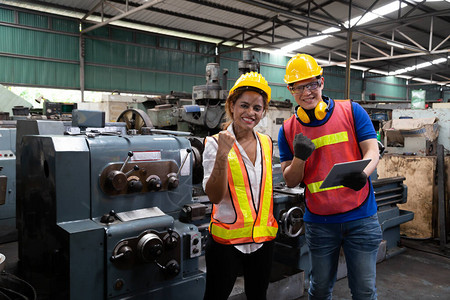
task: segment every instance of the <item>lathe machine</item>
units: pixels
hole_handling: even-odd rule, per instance
[[[67,132],[63,135],[22,135],[18,148],[18,176],[17,180],[19,247],[19,263],[25,279],[37,289],[39,299],[201,299],[204,291],[205,273],[199,270],[198,258],[201,254],[202,242],[201,235],[194,224],[180,222],[179,217],[184,206],[192,204],[192,170],[194,164],[191,145],[188,139],[172,135],[131,135],[114,132],[87,131],[85,127],[95,127],[95,116],[74,111],[74,118],[81,129],[79,134]],[[104,119],[97,127],[104,126]]]
[[[17,240],[16,219],[16,166],[16,134],[15,121],[0,121],[0,243],[5,243]]]

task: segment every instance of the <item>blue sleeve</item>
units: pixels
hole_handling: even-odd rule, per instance
[[[361,142],[368,139],[375,138],[376,140],[377,136],[373,124],[368,114],[364,109],[364,108],[357,103],[356,102],[352,102],[352,106],[354,115],[356,132],[358,142]]]
[[[289,161],[293,159],[293,155],[292,153],[285,137],[284,131],[284,127],[282,126],[281,125],[278,136],[278,145],[280,157],[280,162]]]

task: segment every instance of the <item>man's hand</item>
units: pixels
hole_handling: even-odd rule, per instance
[[[365,185],[367,181],[367,176],[364,171],[360,173],[353,173],[346,175],[343,179],[342,185],[346,187],[350,188],[356,191],[358,191],[362,189]]]
[[[315,149],[315,145],[314,144],[309,138],[305,136],[301,133],[300,133],[295,136],[293,144],[294,152],[294,156],[304,161],[305,162]]]

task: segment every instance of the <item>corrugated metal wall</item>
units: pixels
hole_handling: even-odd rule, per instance
[[[126,92],[152,94],[166,94],[171,91],[192,92],[192,86],[205,84],[205,69],[207,64],[216,61],[215,45],[196,41],[186,40],[109,26],[104,26],[88,33],[84,40],[85,78],[85,90]],[[18,85],[80,89],[79,20],[44,14],[39,14],[21,9],[0,5],[0,82],[7,85]],[[375,93],[380,100],[397,100],[410,98],[410,90],[406,88],[406,80],[392,77],[375,77],[367,73],[364,79],[361,71],[351,70],[351,99],[360,100],[364,91],[364,98],[369,99],[370,94]],[[286,64],[290,58],[284,56],[255,52],[255,57],[261,64],[261,72],[271,85],[273,100],[293,100],[283,80]],[[336,99],[343,99],[345,92],[345,68],[327,66],[324,70],[325,81],[324,94]],[[242,58],[242,52],[221,46],[219,60],[221,69],[228,68],[228,89],[239,76],[238,63]],[[440,98],[439,87],[427,93],[427,99]]]

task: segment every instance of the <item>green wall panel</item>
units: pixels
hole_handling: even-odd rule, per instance
[[[169,51],[165,50],[156,50],[155,52],[156,58],[154,67],[156,70],[165,71],[169,71],[170,62],[169,59]]]
[[[381,99],[385,100],[406,99],[406,86],[402,86],[394,85],[384,82],[376,80],[368,79],[366,81],[366,97],[373,93],[376,94],[376,99],[381,101]]]
[[[238,63],[235,61],[229,60],[222,57],[220,61],[220,65],[221,73],[224,69],[228,69],[228,73],[227,76],[229,80],[228,87],[231,88],[236,80],[237,80],[239,76]]]
[[[175,90],[178,91],[189,93],[192,93],[193,87],[194,86],[204,84],[203,82],[198,84],[197,82],[197,78],[196,77],[188,76],[183,76],[182,86],[181,90]]]
[[[107,67],[101,67],[85,66],[85,88],[89,90],[96,90],[113,91],[114,89],[111,85],[111,68]]]
[[[87,36],[100,37],[105,37],[109,38],[110,36],[110,27],[108,26],[102,26],[104,27],[100,27],[86,33]],[[96,24],[89,24],[83,23],[82,29],[86,29]]]
[[[180,42],[180,50],[192,52],[196,52],[197,50],[197,44],[194,42],[182,40]]]
[[[184,66],[184,62],[183,58],[184,54],[180,52],[175,52],[171,51],[170,53],[169,51],[169,71],[173,72],[177,72],[180,73],[185,72]]]
[[[85,41],[85,63],[93,62],[107,64],[111,62],[111,42],[102,40],[93,40],[86,38]]]
[[[273,86],[272,84],[271,88],[272,100],[283,101],[288,100],[296,105],[295,102],[294,98],[285,86]]]
[[[43,28],[47,29],[49,26],[49,18],[46,16],[27,13],[23,12],[19,12],[18,15],[19,20],[19,24],[37,28]]]
[[[6,27],[0,26],[0,52],[10,53],[14,53],[18,50],[15,50],[19,41],[16,41],[14,38],[13,32],[10,27]]]
[[[183,70],[184,72],[193,74],[196,73],[196,55],[185,53],[182,58],[183,58]]]
[[[178,40],[171,38],[165,37],[161,37],[159,40],[159,46],[163,48],[176,49],[178,49]]]
[[[169,83],[168,81],[169,87],[169,92],[172,91],[176,91],[180,89],[183,85],[183,81],[184,79],[182,75],[170,74],[169,75]],[[159,77],[158,75],[157,78]]]
[[[154,68],[155,63],[156,59],[156,55],[155,54],[156,50],[151,48],[142,48],[140,54],[141,55],[140,58],[141,66],[145,68],[151,69]]]
[[[198,51],[203,54],[214,55],[215,55],[215,46],[210,44],[200,43],[199,44],[199,49]]]
[[[158,73],[155,78],[156,80],[156,87],[155,92],[160,93],[168,93],[170,90],[170,74]]]
[[[195,56],[195,74],[201,74],[205,75],[206,71],[206,65],[209,63],[214,63],[214,58],[210,57]]]
[[[0,56],[0,82],[7,83],[13,83],[14,69],[14,59],[9,57]]]
[[[122,72],[126,74],[126,82],[125,80],[126,86],[124,87],[128,90],[135,91],[142,91],[143,89],[142,85],[141,84],[141,72],[133,70],[126,70],[126,72]]]
[[[77,88],[79,85],[79,70],[77,65],[70,65],[62,63],[45,61],[40,61],[0,56],[0,82],[11,84],[15,84],[35,86],[50,87],[73,88]]]
[[[285,70],[280,68],[264,66],[263,64],[260,69],[261,74],[265,77],[268,82],[277,83],[277,84],[281,84],[286,87],[286,83],[284,81]]]
[[[128,30],[123,30],[115,28],[111,28],[110,32],[111,38],[111,39],[116,40],[128,42],[132,42],[133,40],[133,32]]]
[[[278,65],[283,67],[283,69],[284,69],[291,57],[287,57],[282,55],[273,54],[265,53],[261,53],[259,57],[259,61],[262,63],[268,63]]]
[[[157,37],[153,35],[142,33],[138,33],[140,32],[136,33],[136,43],[141,44],[153,46],[156,46],[157,44]]]
[[[52,29],[59,31],[70,33],[79,33],[79,24],[77,21],[64,19],[52,18]]]
[[[79,60],[79,55],[78,47],[79,43],[77,37],[53,33],[34,31],[19,28],[15,28],[0,26],[0,52],[7,52],[7,53],[24,55],[69,60]]]
[[[156,89],[156,73],[152,72],[142,72],[141,81],[142,90],[145,91],[155,91]]]
[[[0,8],[0,22],[14,23],[14,11],[7,9]]]

